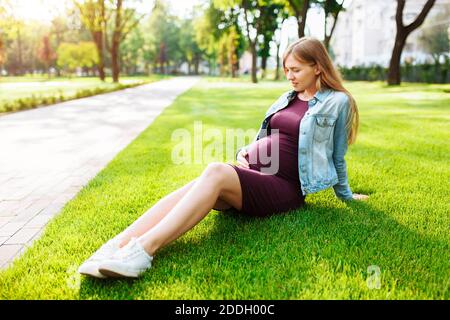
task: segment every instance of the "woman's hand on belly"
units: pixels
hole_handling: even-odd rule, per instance
[[[237,166],[245,168],[249,168],[249,163],[245,157],[246,157],[248,153],[247,152],[245,149],[243,149],[238,153],[237,158]]]

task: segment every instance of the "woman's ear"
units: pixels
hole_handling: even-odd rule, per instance
[[[321,73],[320,69],[318,65],[317,66],[316,64],[315,68],[314,72],[315,70],[315,75],[319,75]]]

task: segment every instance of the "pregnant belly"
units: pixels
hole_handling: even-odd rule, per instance
[[[276,175],[292,182],[298,182],[298,164],[297,141],[283,134],[273,134],[256,141],[249,149],[246,158],[249,163],[250,169],[270,174]]]

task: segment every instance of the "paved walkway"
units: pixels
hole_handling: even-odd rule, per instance
[[[191,88],[199,79],[194,77],[182,77],[161,81],[121,91],[70,101],[47,107],[0,116],[0,269],[5,268],[40,236],[45,226],[62,208],[71,199],[102,169],[125,147],[150,125],[165,107],[169,106],[178,95]]]

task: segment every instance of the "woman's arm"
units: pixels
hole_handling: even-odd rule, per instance
[[[348,182],[348,178],[347,171],[346,162],[344,158],[348,148],[348,132],[346,128],[346,125],[349,114],[350,107],[347,99],[340,112],[336,122],[333,140],[334,138],[333,161],[336,169],[339,182],[333,186],[333,188],[337,197],[343,200],[353,200],[353,195]]]

